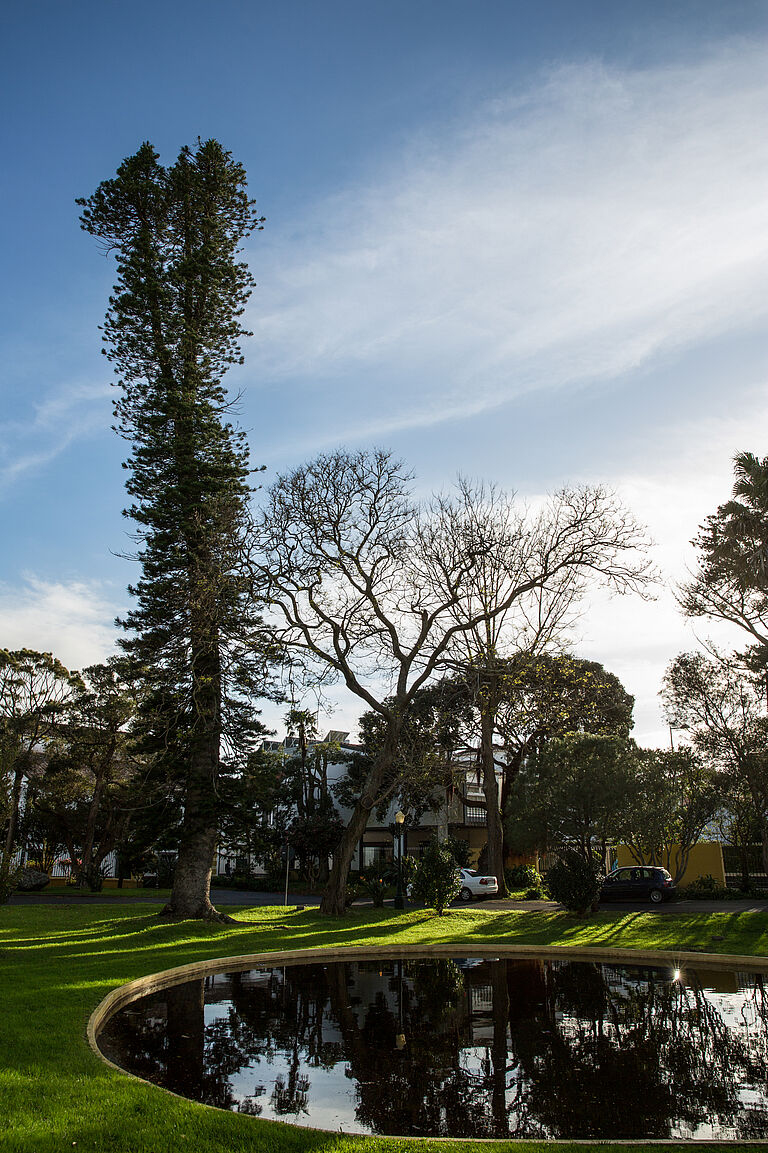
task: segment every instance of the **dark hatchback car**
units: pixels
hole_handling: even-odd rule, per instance
[[[615,869],[607,875],[601,886],[600,900],[628,900],[649,899],[656,904],[671,899],[677,890],[669,872],[665,868],[646,866],[633,866]]]

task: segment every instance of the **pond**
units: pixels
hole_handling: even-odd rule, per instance
[[[656,968],[565,960],[414,957],[287,965],[221,973],[176,985],[132,1002],[109,1020],[98,1038],[101,1051],[119,1066],[196,1101],[269,1119],[353,1133],[442,1137],[647,1139],[687,1138],[749,1141],[768,1137],[768,982],[760,974],[721,970]]]

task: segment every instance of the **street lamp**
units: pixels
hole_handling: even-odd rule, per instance
[[[394,907],[402,910],[405,906],[402,883],[403,827],[405,820],[405,815],[402,811],[398,811],[395,816],[396,829],[398,841],[398,856],[397,883],[396,894],[394,900]]]

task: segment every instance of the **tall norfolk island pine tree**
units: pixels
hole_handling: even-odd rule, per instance
[[[259,727],[248,720],[245,701],[260,689],[258,626],[246,599],[237,564],[250,491],[248,450],[244,435],[227,421],[228,401],[221,380],[229,366],[243,362],[238,341],[247,334],[239,321],[254,282],[245,264],[237,259],[241,240],[262,223],[247,195],[244,169],[214,140],[182,150],[174,166],[164,168],[149,142],[121,164],[114,179],[101,183],[92,197],[80,200],[82,227],[116,255],[118,278],[103,325],[105,352],[115,367],[121,392],[115,404],[116,430],[131,443],[126,490],[133,501],[126,513],[135,523],[142,577],[130,589],[136,604],[122,622],[129,634],[122,643],[139,668],[146,687],[141,720],[145,744],[163,759],[169,776],[184,781],[184,821],[168,916],[217,918],[208,893],[218,830],[216,783],[223,748],[240,746]]]

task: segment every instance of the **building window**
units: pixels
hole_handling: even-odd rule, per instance
[[[466,825],[485,826],[487,823],[487,814],[485,809],[478,806],[469,806],[468,804],[465,808],[465,821]]]
[[[371,865],[382,865],[393,860],[393,853],[392,846],[378,845],[363,845],[363,869]]]

